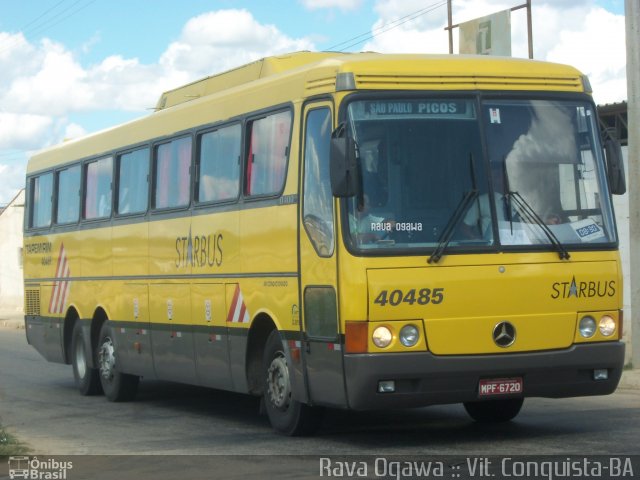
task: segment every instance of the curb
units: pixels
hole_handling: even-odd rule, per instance
[[[618,389],[627,389],[640,390],[640,369],[631,369],[629,370],[624,370],[619,385]]]

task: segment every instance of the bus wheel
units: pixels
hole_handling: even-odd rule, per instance
[[[139,377],[134,375],[125,374],[118,371],[117,366],[117,360],[114,343],[112,337],[111,329],[104,323],[101,329],[98,346],[97,358],[97,362],[99,369],[99,376],[102,387],[108,400],[115,402],[128,401],[133,399],[136,395],[139,381]]]
[[[475,421],[484,423],[497,422],[506,422],[511,420],[517,416],[520,411],[524,401],[523,398],[508,399],[463,403],[467,412]]]
[[[71,360],[75,382],[78,389],[82,395],[96,395],[102,393],[102,389],[98,375],[98,370],[88,366],[87,357],[87,351],[91,351],[86,345],[80,322],[76,321],[75,325],[72,332],[71,347]]]
[[[263,390],[265,408],[272,426],[277,432],[287,435],[294,436],[308,435],[314,433],[321,424],[323,409],[316,407],[312,407],[292,399],[291,392],[291,384],[288,365],[278,330],[274,330],[269,336],[265,348],[263,360],[263,377],[264,381]]]

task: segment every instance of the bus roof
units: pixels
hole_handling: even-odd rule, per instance
[[[459,90],[485,90],[590,92],[586,79],[575,67],[538,61],[500,57],[461,55],[399,54],[321,52],[296,52],[291,54],[269,57],[165,92],[161,95],[154,113],[133,121],[43,150],[32,157],[27,168],[28,173],[43,170],[52,166],[91,157],[191,129],[198,126],[226,120],[253,111],[284,104],[311,96],[349,90],[415,90],[436,91]]]

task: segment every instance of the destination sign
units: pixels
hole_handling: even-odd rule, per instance
[[[351,103],[350,107],[351,113],[355,119],[368,119],[386,117],[441,118],[455,118],[470,119],[475,118],[475,114],[472,102],[465,100],[451,100],[447,99],[437,100],[404,100],[390,99],[388,100],[364,101]]]

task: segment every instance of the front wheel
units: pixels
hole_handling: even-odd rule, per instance
[[[524,401],[523,397],[508,399],[485,401],[471,402],[463,403],[467,412],[475,421],[485,423],[491,423],[506,422],[511,420],[517,416],[520,411]]]
[[[323,410],[318,407],[311,407],[293,399],[291,393],[291,383],[288,364],[279,333],[275,330],[268,336],[263,359],[263,391],[265,408],[271,424],[277,432],[291,436],[299,436],[312,434],[318,429],[321,423]]]
[[[102,387],[108,400],[115,402],[119,402],[132,400],[136,396],[139,381],[139,377],[134,375],[126,374],[118,371],[117,358],[111,330],[105,322],[101,328],[98,346],[97,357],[97,364],[99,368],[99,376]]]

